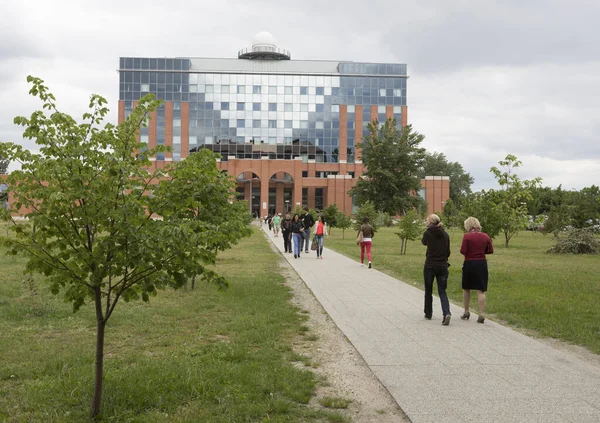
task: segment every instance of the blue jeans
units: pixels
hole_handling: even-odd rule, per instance
[[[310,248],[310,237],[311,229],[309,228],[304,231],[305,238],[304,241],[304,250],[308,252],[308,251]],[[301,244],[301,248],[302,250],[302,246]]]
[[[300,255],[300,254],[302,247],[302,235],[299,233],[293,233],[294,254],[295,255]]]
[[[437,281],[438,289],[438,294],[440,299],[443,315],[444,316],[451,315],[448,298],[446,293],[448,276],[448,268],[447,264],[442,266],[424,266],[424,273],[425,296],[424,307],[424,314],[429,317],[432,316],[433,298],[432,294],[434,277]]]
[[[316,253],[317,251],[317,257],[320,257],[322,254],[324,242],[324,236],[322,235],[314,235],[314,239],[316,239],[317,244],[317,248]]]

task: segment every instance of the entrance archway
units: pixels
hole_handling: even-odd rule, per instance
[[[294,180],[291,174],[281,171],[282,172],[277,172],[272,175],[269,180],[269,214],[281,213],[284,215],[294,209],[293,200]]]
[[[257,174],[250,172],[242,172],[236,177],[237,191],[241,199],[245,200],[247,203],[251,214],[256,217],[260,217],[261,195],[261,181]]]

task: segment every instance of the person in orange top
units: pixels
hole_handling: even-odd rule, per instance
[[[470,300],[470,290],[478,290],[478,298],[479,314],[478,323],[484,323],[485,319],[484,314],[486,302],[486,293],[488,285],[488,269],[486,255],[494,252],[490,237],[486,233],[482,232],[480,222],[474,217],[468,217],[463,224],[467,232],[463,237],[460,253],[465,256],[462,272],[462,281],[464,312],[460,319],[468,320],[470,316],[469,308]]]
[[[324,242],[324,235],[328,235],[327,228],[323,215],[319,215],[317,223],[314,230],[314,239],[316,239],[317,245],[317,250],[316,248],[317,255],[317,259],[323,259],[322,255]]]

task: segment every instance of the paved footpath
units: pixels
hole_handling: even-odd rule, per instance
[[[325,248],[322,260],[317,260],[314,252],[302,254],[300,259],[294,259],[293,254],[283,254],[283,239],[277,238],[263,226],[265,232],[312,291],[325,310],[362,356],[371,369],[414,423],[481,422],[545,422],[600,422],[600,366],[526,336],[486,319],[485,324],[476,323],[477,315],[472,312],[470,321],[461,321],[462,308],[451,303],[452,319],[449,326],[441,326],[441,310],[438,298],[434,298],[434,318],[426,321],[423,316],[423,291],[377,271],[377,256],[373,260],[374,268],[360,267],[358,247],[356,261]]]

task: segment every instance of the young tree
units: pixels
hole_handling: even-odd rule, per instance
[[[131,114],[118,127],[110,124],[101,125],[108,112],[105,99],[97,95],[91,96],[89,113],[84,114],[82,124],[57,109],[54,97],[38,78],[27,77],[32,86],[29,94],[39,97],[45,111],[35,111],[30,118],[18,117],[14,121],[25,128],[24,137],[35,140],[41,153],[34,154],[13,143],[0,143],[0,155],[21,163],[21,169],[10,174],[7,181],[16,200],[2,216],[11,223],[16,236],[2,239],[11,254],[24,254],[28,259],[26,271],[44,274],[53,294],[61,293],[73,305],[74,311],[91,302],[96,310],[96,346],[94,390],[90,413],[95,420],[101,409],[105,328],[118,302],[139,299],[146,301],[161,288],[182,286],[190,276],[199,275],[224,287],[227,283],[206,265],[215,263],[217,250],[227,248],[249,233],[246,207],[233,201],[236,184],[217,170],[215,156],[207,150],[194,154],[184,161],[162,170],[149,171],[151,157],[166,149],[161,146],[151,149],[135,140],[141,124],[145,125],[148,114],[160,104],[150,96],[143,97]],[[27,208],[29,224],[17,224],[10,214],[21,212]]]
[[[369,222],[375,231],[378,229],[376,220],[377,216],[377,212],[372,202],[367,201],[359,208],[355,215],[354,230],[359,231],[365,217],[369,218]]]
[[[340,210],[339,214],[336,219],[336,227],[342,229],[342,238],[345,239],[345,230],[346,230],[352,227],[352,218],[341,211]]]
[[[355,197],[357,204],[362,205],[368,201],[372,202],[377,211],[385,212],[393,216],[406,211],[418,205],[422,200],[418,193],[421,189],[420,176],[420,171],[425,150],[419,147],[425,136],[413,131],[410,125],[399,130],[395,119],[390,118],[380,128],[377,119],[368,124],[369,133],[361,145],[363,152],[363,162],[367,170],[348,194]]]
[[[493,238],[500,234],[502,230],[502,220],[500,216],[499,211],[495,202],[496,201],[493,190],[487,191],[484,190],[474,193],[468,196],[463,203],[462,207],[459,214],[457,225],[464,231],[464,221],[470,216],[476,217],[480,222],[483,231]]]
[[[449,162],[443,153],[435,152],[431,153],[427,152],[424,158],[422,167],[419,175],[422,179],[426,176],[449,176],[450,180],[450,191],[449,196],[456,205],[460,206],[463,199],[471,193],[471,186],[474,181],[473,177],[465,171],[461,164],[457,162]]]
[[[405,216],[399,221],[398,226],[399,231],[396,234],[401,238],[401,245],[400,254],[406,254],[407,244],[409,240],[416,240],[421,235],[422,235],[424,224],[422,216],[414,209],[407,212]]]
[[[500,168],[494,166],[490,170],[494,175],[502,189],[500,190],[491,190],[490,193],[494,205],[500,219],[500,224],[505,237],[505,247],[508,248],[510,239],[517,233],[526,228],[528,221],[528,214],[527,203],[531,198],[531,189],[541,183],[541,178],[536,178],[532,180],[521,180],[513,171],[522,165],[522,162],[518,160],[516,156],[508,154],[504,160],[499,161]]]
[[[338,218],[341,212],[338,208],[336,204],[331,204],[323,210],[323,215],[325,219],[328,228],[329,228],[330,232],[332,228],[336,228],[338,224]]]

